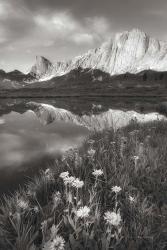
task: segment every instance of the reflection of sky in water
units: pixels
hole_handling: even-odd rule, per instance
[[[7,115],[3,115],[0,119],[0,170],[3,174],[9,172],[10,174],[20,172],[25,171],[25,166],[31,166],[31,163],[37,162],[44,157],[49,155],[53,156],[63,152],[68,149],[76,146],[80,145],[82,141],[88,133],[86,129],[72,124],[68,124],[61,122],[55,122],[51,124],[44,126],[39,122],[39,120],[33,112],[29,111],[23,114],[12,112]],[[0,182],[2,177],[1,173]]]
[[[13,165],[12,167],[19,165],[27,161],[31,161],[36,158],[40,157],[41,155],[48,154],[52,154],[61,153],[68,149],[81,143],[88,131],[84,128],[80,127],[70,124],[66,124],[62,122],[55,122],[44,127],[39,121],[39,120],[33,112],[29,111],[23,114],[19,114],[15,112],[11,112],[10,114],[2,116],[0,124],[0,168]]]

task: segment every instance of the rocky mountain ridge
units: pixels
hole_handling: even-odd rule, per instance
[[[135,74],[145,70],[163,71],[167,71],[167,43],[151,37],[145,33],[137,29],[132,30],[121,33],[116,34],[113,39],[109,39],[105,42],[98,48],[90,50],[86,53],[80,56],[75,57],[74,59],[63,62],[59,62],[53,63],[47,59],[43,57],[37,56],[35,65],[31,68],[30,74],[34,75],[40,80],[46,80],[50,79],[54,77],[63,75],[78,67],[84,68],[98,69],[107,73],[111,75],[118,75],[123,74],[128,72],[132,74]]]

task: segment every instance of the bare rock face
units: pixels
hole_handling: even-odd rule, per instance
[[[167,71],[167,43],[158,40],[150,37],[143,32],[137,29],[133,29],[132,31],[128,32],[128,31],[121,33],[115,35],[114,39],[110,39],[104,43],[98,48],[90,50],[86,53],[73,59],[66,62],[58,62],[53,64],[46,59],[42,57],[37,58],[37,64],[32,68],[32,72],[39,76],[40,80],[46,80],[56,76],[64,75],[73,69],[80,67],[85,68],[99,69],[112,75],[122,74],[128,72],[134,74],[144,70]]]
[[[38,79],[42,78],[46,75],[50,75],[51,74],[53,69],[53,65],[49,60],[44,57],[40,56],[37,56],[36,58],[36,62],[34,66],[31,69],[30,74],[34,76]]]

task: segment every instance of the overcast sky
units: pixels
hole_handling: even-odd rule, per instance
[[[42,55],[48,58],[52,61],[62,60],[71,58],[84,52],[91,48],[98,46],[106,39],[110,36],[112,37],[116,32],[120,32],[134,28],[138,28],[153,36],[167,41],[167,0],[58,0],[0,0],[0,68],[7,70],[19,69],[25,71],[31,67],[35,60],[35,55]]]

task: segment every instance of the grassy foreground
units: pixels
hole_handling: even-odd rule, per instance
[[[7,250],[61,250],[65,249],[74,250],[100,250],[115,249],[122,250],[127,249],[131,250],[146,249],[161,250],[167,247],[167,122],[159,122],[142,125],[133,122],[126,127],[115,132],[111,130],[95,133],[86,141],[81,149],[68,151],[61,159],[55,161],[54,165],[43,172],[24,188],[10,198],[7,196],[0,206],[0,249]]]

